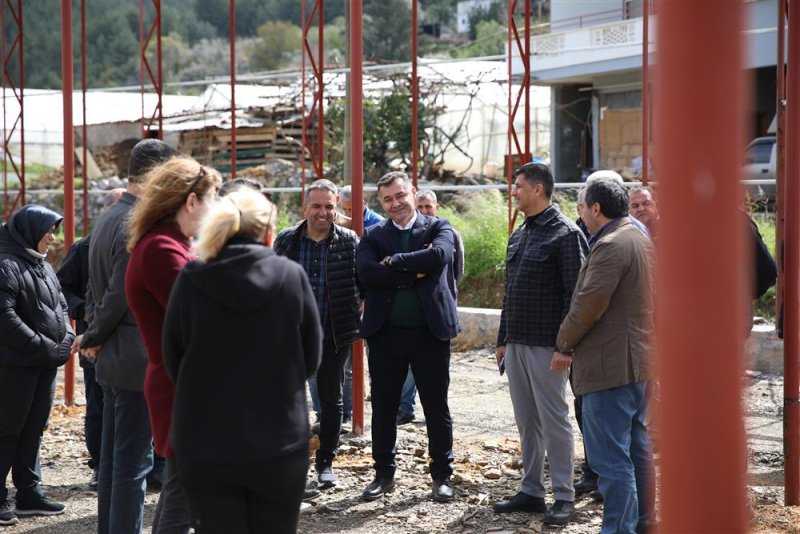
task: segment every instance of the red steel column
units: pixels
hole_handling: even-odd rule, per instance
[[[3,6],[0,12],[2,20],[2,70],[3,92],[3,129],[4,169],[3,173],[4,181],[4,216],[6,220],[15,209],[25,204],[25,152],[24,117],[24,58],[23,35],[23,11],[22,0],[17,0],[16,7],[12,0],[3,0]],[[6,88],[10,89],[19,107],[19,111],[9,127],[6,120]],[[19,190],[9,205],[7,177],[10,165],[19,184]],[[20,153],[18,162],[11,156],[10,145],[16,132],[19,133]],[[6,46],[6,8],[8,8],[11,22],[8,27],[13,31],[10,46]],[[13,79],[10,66],[16,64],[18,76],[17,81]]]
[[[418,184],[418,155],[419,151],[418,130],[418,114],[419,86],[417,68],[418,44],[418,0],[412,0],[412,24],[411,39],[412,51],[411,66],[412,70],[411,75],[411,134],[412,138],[411,157],[411,174],[413,185],[416,188]]]
[[[785,35],[786,13],[786,0],[778,0],[777,60],[777,69],[776,77],[777,81],[776,96],[777,133],[776,140],[776,167],[775,171],[776,183],[776,255],[778,270],[776,290],[775,317],[780,317],[783,312],[784,290],[784,252],[785,184],[785,101],[786,95],[785,72]]]
[[[63,103],[64,206],[64,246],[66,252],[73,243],[75,228],[74,170],[74,140],[73,105],[72,12],[71,0],[61,0],[62,83]],[[65,371],[65,402],[69,407],[74,403],[74,354],[72,354],[66,364]]]
[[[513,230],[513,213],[512,184],[514,179],[513,172],[513,150],[512,152],[513,130],[512,96],[513,88],[513,71],[512,67],[513,49],[512,30],[514,22],[513,15],[516,4],[516,0],[508,0],[507,11],[507,48],[508,80],[508,109],[507,156],[505,166],[504,164],[508,188],[507,206],[508,226],[508,232],[510,236]]]
[[[523,158],[523,162],[527,162],[531,161],[531,129],[530,110],[531,112],[530,97],[531,67],[531,1],[525,1],[525,8],[524,13],[525,19],[524,23],[525,25],[524,48],[523,60],[525,67],[526,76],[523,81],[523,88],[525,100],[525,152]]]
[[[144,17],[143,0],[140,0],[139,7],[140,41],[140,71],[142,94],[142,138],[149,137],[151,126],[158,124],[157,137],[163,140],[163,108],[162,103],[163,81],[162,58],[162,43],[161,0],[152,0],[154,11],[154,19],[145,35],[144,28]],[[145,72],[156,94],[156,106],[153,112],[149,114],[145,112],[144,98]],[[154,74],[146,53],[147,49],[154,34],[156,38],[156,70]]]
[[[236,49],[235,43],[236,33],[236,25],[235,0],[230,0],[229,5],[229,17],[230,21],[229,37],[230,59],[230,76],[231,98],[231,179],[236,178],[236,105],[235,96],[236,74],[236,61],[235,57]]]
[[[82,227],[84,237],[89,234],[88,209],[88,182],[89,180],[87,171],[88,165],[88,139],[86,119],[86,93],[87,89],[86,68],[86,0],[81,0],[80,8],[81,20],[81,72],[82,104],[82,173],[83,177],[82,192],[83,197],[82,214]]]
[[[350,40],[349,44],[350,58],[350,117],[352,192],[352,205],[358,207],[363,205],[363,53],[362,0],[350,0]],[[352,399],[353,413],[353,431],[361,436],[364,432],[364,342],[360,339],[353,343],[352,355],[353,385]],[[363,234],[363,217],[357,216],[352,218],[353,230],[359,235]]]
[[[661,0],[658,5],[659,62],[656,80],[659,103],[655,119],[660,175],[659,198],[662,220],[659,247],[656,344],[661,384],[661,532],[745,532],[747,527],[744,480],[746,460],[741,395],[743,366],[744,320],[747,316],[745,236],[739,208],[744,193],[734,177],[739,177],[745,103],[743,29],[744,7],[741,2],[729,2],[721,10],[717,2]],[[714,491],[710,491],[700,480],[713,481]],[[692,250],[692,261],[686,261],[686,250]]]
[[[318,166],[317,178],[324,178],[323,166],[324,158],[324,138],[325,134],[324,119],[324,107],[323,103],[324,89],[324,0],[319,0],[318,13],[318,61],[319,65],[318,70],[318,101],[317,118],[318,122],[317,129],[317,137]]]
[[[784,378],[784,416],[785,504],[794,506],[800,505],[800,395],[800,248],[798,241],[800,234],[800,211],[796,207],[800,198],[800,151],[791,148],[785,152],[785,177],[786,205],[793,207],[785,211],[785,261]],[[786,110],[786,147],[800,147],[800,0],[790,0],[788,12],[788,52]]]
[[[306,0],[301,0],[301,28],[303,28],[303,48],[301,56],[301,152],[300,156],[301,174],[301,208],[304,204],[305,184],[305,169],[307,138],[306,113],[306,63],[305,40],[306,10]]]
[[[650,138],[649,134],[650,126],[649,122],[650,116],[650,107],[649,98],[650,94],[649,85],[649,28],[650,0],[644,0],[643,7],[643,31],[642,74],[642,96],[641,103],[642,125],[642,183],[647,186],[649,175],[649,148]]]

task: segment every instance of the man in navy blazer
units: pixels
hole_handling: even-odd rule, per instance
[[[424,409],[429,440],[430,472],[433,482],[433,497],[438,502],[451,502],[455,496],[451,481],[453,456],[452,447],[452,424],[448,403],[450,341],[459,331],[455,300],[449,288],[447,268],[453,257],[453,232],[448,220],[421,215],[415,208],[415,191],[408,176],[401,172],[390,172],[377,181],[378,196],[388,219],[369,228],[358,245],[356,260],[357,274],[365,294],[365,310],[361,333],[369,345],[369,368],[371,377],[373,458],[377,477],[362,493],[364,500],[375,500],[394,489],[396,426],[395,422],[403,384],[410,367],[416,379],[421,402]]]

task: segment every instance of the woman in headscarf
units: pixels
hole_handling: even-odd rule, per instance
[[[177,278],[168,306],[164,327],[164,366],[176,385],[172,441],[177,457],[179,477],[189,504],[191,523],[197,533],[295,533],[308,465],[309,426],[304,383],[316,370],[320,361],[322,335],[315,298],[302,266],[278,255],[263,244],[264,235],[272,230],[274,207],[261,193],[244,188],[232,192],[212,207],[200,230],[197,248],[200,261],[188,264]]]
[[[178,157],[170,160],[151,170],[146,180],[144,193],[130,214],[128,248],[131,252],[125,278],[125,290],[128,301],[148,353],[148,364],[145,377],[144,392],[150,417],[155,452],[166,459],[162,488],[153,523],[153,534],[186,533],[189,529],[185,500],[178,482],[174,454],[169,444],[169,435],[171,426],[174,386],[164,371],[162,356],[162,331],[166,306],[172,286],[181,268],[192,258],[191,241],[197,234],[201,219],[213,203],[222,182],[220,175],[215,170],[202,166],[192,158]]]
[[[57,368],[68,361],[74,336],[67,313],[67,306],[54,271],[45,259],[62,217],[49,209],[36,205],[26,205],[10,217],[0,230],[0,479],[3,483],[0,493],[0,526],[17,523],[17,516],[63,514],[64,506],[45,497],[40,486],[39,452],[42,435],[46,426],[53,400]],[[5,480],[10,470],[17,491],[15,509],[10,508]]]

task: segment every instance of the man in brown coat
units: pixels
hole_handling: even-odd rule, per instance
[[[585,194],[586,208],[581,216],[592,235],[589,255],[581,270],[572,298],[569,312],[560,327],[551,366],[555,371],[573,366],[573,390],[583,398],[583,429],[586,447],[594,470],[599,474],[599,488],[605,499],[602,533],[640,533],[649,530],[652,518],[654,476],[651,447],[645,423],[647,403],[647,382],[651,376],[651,338],[653,330],[652,273],[651,263],[652,245],[648,238],[632,224],[628,215],[629,197],[624,187],[612,180],[602,179],[590,183]]]

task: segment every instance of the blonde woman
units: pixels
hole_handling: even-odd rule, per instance
[[[180,157],[171,159],[150,171],[146,179],[145,192],[130,214],[128,248],[131,252],[125,279],[126,296],[148,353],[148,363],[145,378],[144,393],[148,408],[156,453],[166,458],[162,488],[153,523],[153,534],[185,533],[189,530],[187,509],[178,481],[174,454],[169,444],[174,387],[164,370],[162,355],[162,331],[166,306],[172,286],[181,268],[192,259],[191,240],[197,235],[201,220],[212,205],[222,182],[219,173],[201,165],[191,158]]]
[[[164,365],[176,385],[172,440],[177,457],[179,478],[189,504],[191,524],[197,533],[296,532],[308,463],[309,428],[304,383],[316,370],[320,362],[322,333],[315,299],[302,266],[277,255],[262,243],[266,233],[272,231],[274,207],[261,193],[242,188],[227,195],[211,208],[201,228],[197,248],[200,261],[188,264],[179,275],[169,301],[164,329]]]

